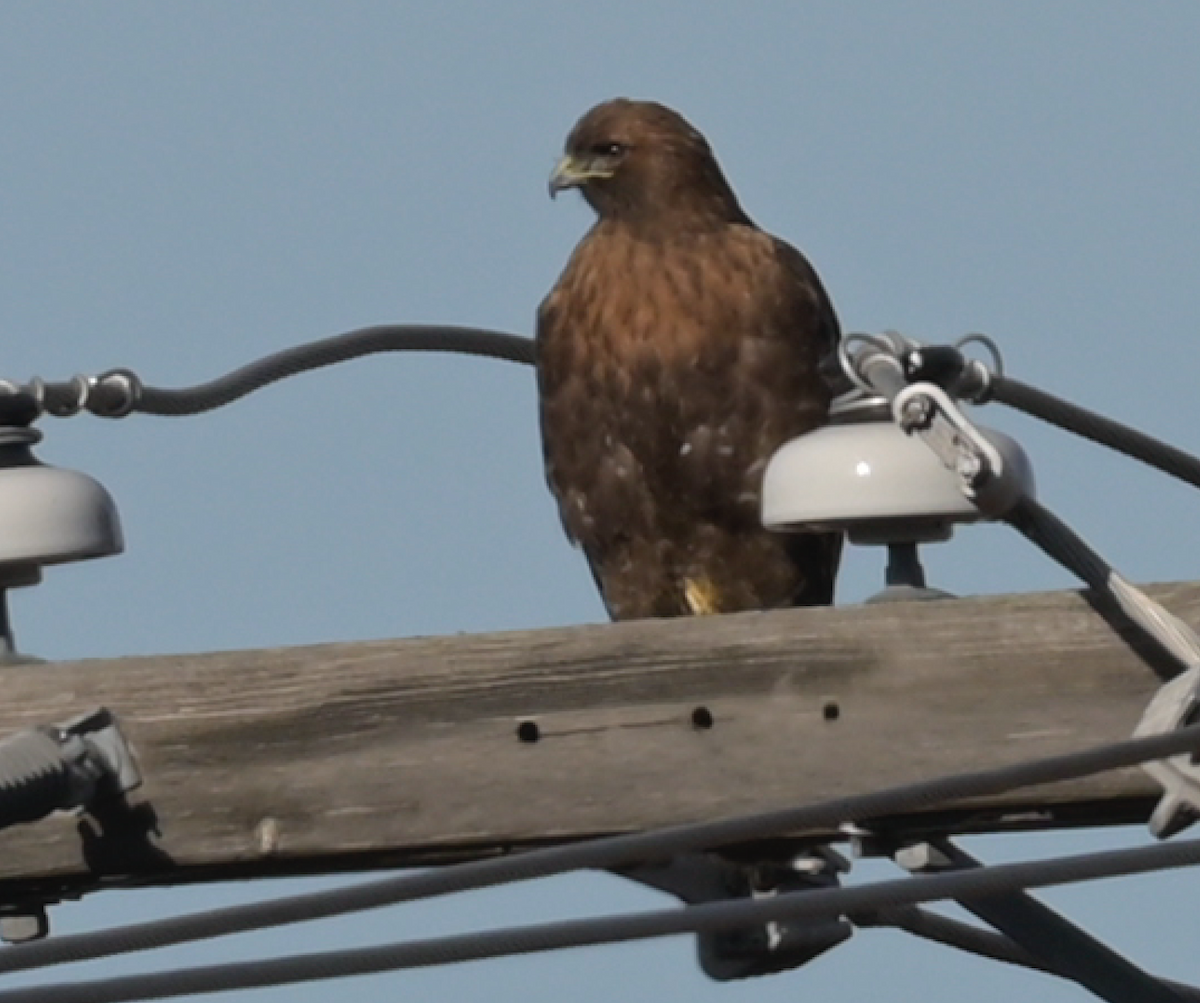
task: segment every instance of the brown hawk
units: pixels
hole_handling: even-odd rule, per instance
[[[568,536],[584,551],[611,617],[617,620],[831,603],[842,539],[836,534],[771,534],[760,522],[760,491],[766,463],[780,444],[826,422],[831,395],[820,366],[835,350],[840,331],[834,309],[814,270],[800,251],[758,228],[742,210],[704,137],[677,113],[657,103],[617,99],[592,108],[574,127],[550,180],[550,193],[577,187],[598,217],[538,310],[537,359],[541,426],[547,477]]]

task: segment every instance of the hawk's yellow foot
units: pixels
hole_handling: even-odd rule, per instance
[[[684,578],[684,599],[691,615],[716,615],[721,613],[716,586],[708,579]]]

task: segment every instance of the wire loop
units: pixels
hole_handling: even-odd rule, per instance
[[[991,355],[993,364],[989,374],[1004,376],[1005,372],[1004,362],[1002,353],[996,341],[988,335],[978,332],[974,332],[966,335],[953,343],[955,348],[961,350],[972,344],[979,344]]]
[[[885,354],[896,355],[896,347],[886,335],[878,335],[862,332],[852,332],[846,334],[840,339],[837,349],[838,360],[842,370],[852,384],[870,396],[876,396],[879,392],[859,374],[855,361],[850,354],[851,346],[861,344],[870,346]]]

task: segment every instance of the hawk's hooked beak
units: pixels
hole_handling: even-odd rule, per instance
[[[549,177],[549,193],[552,200],[559,191],[580,186],[593,179],[607,179],[613,176],[614,170],[611,166],[580,159],[568,153],[560,159]]]

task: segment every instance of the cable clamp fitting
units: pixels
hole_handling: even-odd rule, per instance
[[[919,435],[950,471],[957,475],[964,495],[989,519],[999,519],[1009,512],[1020,498],[1031,492],[1032,473],[1017,454],[1007,456],[1005,450],[973,425],[946,391],[932,383],[922,382],[906,387],[897,394],[892,402],[893,418],[907,433]]]
[[[53,729],[58,734],[65,756],[77,763],[81,777],[90,777],[91,782],[77,804],[86,805],[100,798],[114,797],[126,794],[140,786],[142,777],[131,747],[120,730],[118,722],[114,714],[106,708],[100,708],[75,718]]]
[[[59,725],[32,728],[0,740],[0,826],[39,820],[56,811],[88,808],[101,800],[122,795],[140,785],[142,779],[131,749],[120,732],[116,718],[104,707]]]
[[[103,707],[59,725],[31,728],[0,741],[0,827],[14,824],[35,822],[55,812],[67,810],[96,810],[100,801],[122,796],[141,784],[142,778],[131,748],[120,731],[115,716]],[[45,937],[49,931],[47,907],[59,899],[36,893],[9,898],[0,904],[0,941],[20,943]]]
[[[125,368],[110,370],[92,378],[92,390],[91,397],[87,404],[88,410],[99,417],[120,418],[129,415],[141,401],[143,394],[143,384],[135,372]]]
[[[35,395],[40,402],[45,413],[55,417],[62,418],[74,416],[86,408],[95,382],[94,377],[77,374],[64,384],[56,384],[51,387],[39,378],[34,378],[30,384],[31,388],[36,388]]]
[[[1146,763],[1141,767],[1163,787],[1164,792],[1148,823],[1151,832],[1159,839],[1166,839],[1185,829],[1200,818],[1200,750]],[[1162,686],[1147,707],[1134,732],[1134,737],[1143,737],[1174,731],[1200,722],[1200,665],[1194,665],[1189,669]]]

